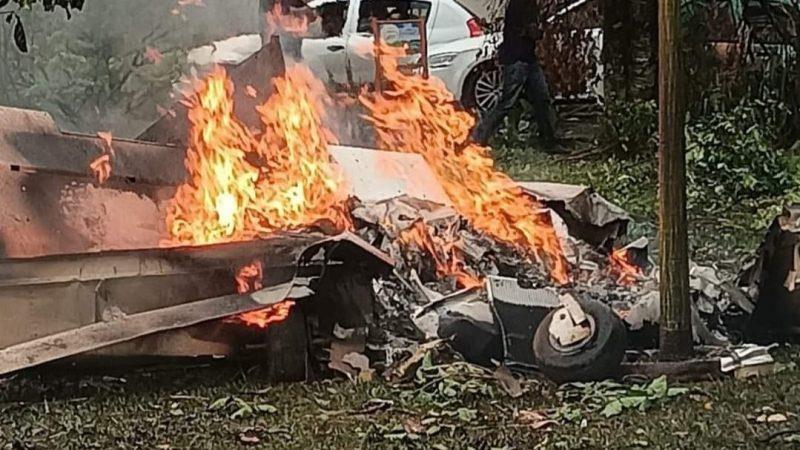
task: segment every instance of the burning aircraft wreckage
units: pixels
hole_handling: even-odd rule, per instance
[[[444,340],[468,361],[490,367],[502,364],[517,370],[537,369],[556,381],[593,379],[616,375],[627,350],[654,348],[659,311],[656,271],[647,255],[647,241],[638,240],[619,248],[631,218],[588,188],[546,183],[517,183],[495,167],[489,149],[467,143],[474,118],[458,109],[440,81],[403,73],[397,66],[395,49],[383,52],[383,72],[391,87],[379,93],[363,92],[358,99],[365,119],[374,129],[378,150],[340,146],[326,125],[326,113],[337,106],[320,82],[300,64],[280,72],[253,107],[240,114],[241,68],[215,69],[195,85],[185,102],[186,115],[161,126],[161,132],[180,137],[180,146],[62,133],[45,113],[0,108],[0,142],[4,167],[0,181],[6,212],[0,221],[0,308],[0,375],[51,362],[146,357],[255,356],[264,362],[276,379],[307,379],[333,369],[358,379],[379,370],[391,373],[428,340]],[[697,266],[692,271],[695,341],[720,347],[740,340],[749,314],[756,308],[746,290],[718,279],[713,269]],[[275,60],[268,45],[253,58],[265,65]],[[752,270],[750,280],[763,289],[766,270]],[[770,265],[766,254],[759,268]]]

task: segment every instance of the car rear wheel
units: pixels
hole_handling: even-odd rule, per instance
[[[584,313],[588,316],[592,331],[586,340],[572,347],[564,347],[554,340],[550,332],[550,326],[556,316],[566,314],[563,308],[555,309],[547,315],[537,328],[533,342],[533,350],[536,361],[540,369],[548,378],[557,383],[580,381],[598,381],[613,377],[618,374],[627,346],[627,331],[621,319],[606,305],[595,300],[577,299]]]
[[[477,67],[468,78],[465,84],[464,92],[462,98],[462,103],[465,108],[477,110],[480,115],[495,107],[500,97],[502,86],[502,74],[500,69],[495,63],[486,63]]]

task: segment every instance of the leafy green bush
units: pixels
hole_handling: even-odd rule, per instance
[[[690,203],[718,206],[722,206],[782,196],[798,185],[793,178],[794,166],[786,155],[775,146],[779,130],[778,119],[784,111],[784,106],[776,102],[769,103],[758,101],[743,101],[729,112],[712,114],[692,120],[687,128],[687,157]]]
[[[605,114],[602,119],[599,141],[600,145],[608,147],[614,153],[624,156],[640,155],[653,153],[657,144],[658,123],[657,118],[657,105],[655,101],[649,100],[638,100],[631,102],[615,102],[607,105]]]

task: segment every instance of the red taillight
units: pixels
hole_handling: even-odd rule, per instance
[[[470,33],[470,37],[477,37],[483,35],[483,29],[479,22],[476,18],[472,18],[467,21],[467,26]]]

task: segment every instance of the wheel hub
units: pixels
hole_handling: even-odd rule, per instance
[[[484,112],[490,110],[496,106],[500,98],[502,83],[500,69],[494,69],[482,71],[475,82],[474,95],[476,105],[480,111]]]
[[[550,344],[553,348],[559,352],[567,355],[577,353],[590,342],[595,333],[596,328],[594,318],[587,314],[582,322],[576,324],[567,307],[563,307],[557,311],[550,324],[548,336]]]

